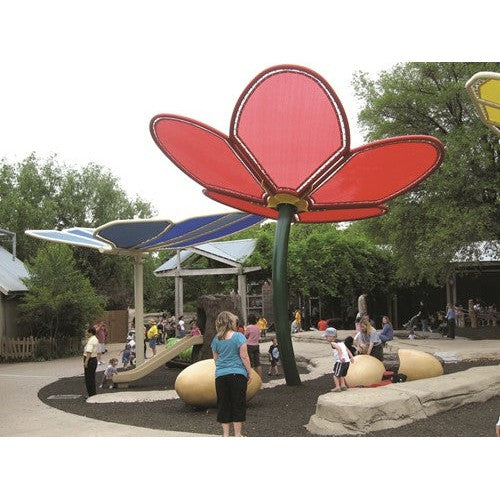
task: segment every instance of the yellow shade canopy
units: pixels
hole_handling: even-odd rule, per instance
[[[469,92],[480,117],[485,124],[500,137],[500,73],[486,72],[478,72],[466,83],[466,87]]]

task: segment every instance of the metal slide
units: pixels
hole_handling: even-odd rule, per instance
[[[182,352],[192,346],[196,345],[203,344],[203,336],[187,336],[175,343],[173,346],[166,348],[147,360],[139,366],[133,369],[115,373],[113,377],[113,382],[119,385],[117,387],[127,387],[129,383],[142,378],[163,365],[177,356]]]

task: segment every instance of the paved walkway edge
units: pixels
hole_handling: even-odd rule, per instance
[[[305,427],[313,434],[327,436],[361,435],[381,430],[403,426],[432,415],[471,403],[482,402],[500,394],[500,365],[471,368],[465,371],[436,377],[370,389],[351,389],[345,392],[323,394],[318,399],[316,412]]]

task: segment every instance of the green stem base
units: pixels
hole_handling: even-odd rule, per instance
[[[295,206],[288,204],[281,204],[278,206],[279,216],[276,229],[273,253],[272,277],[273,293],[273,301],[275,320],[276,333],[280,352],[281,361],[287,385],[296,386],[301,384],[301,382],[296,363],[291,338],[290,326],[288,319],[288,290],[287,267],[288,244],[291,222],[296,210]]]

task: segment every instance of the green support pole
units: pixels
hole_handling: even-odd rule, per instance
[[[279,216],[276,229],[273,253],[272,279],[273,289],[273,299],[276,333],[280,352],[280,356],[287,386],[288,385],[294,386],[302,384],[301,383],[295,360],[288,317],[288,289],[287,266],[288,245],[291,222],[296,210],[295,206],[288,204],[278,204]]]

